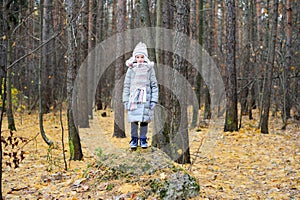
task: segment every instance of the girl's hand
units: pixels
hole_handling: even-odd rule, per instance
[[[155,102],[150,102],[150,109],[153,110],[156,104]]]
[[[128,106],[128,102],[124,102],[124,104],[125,110],[129,110]]]

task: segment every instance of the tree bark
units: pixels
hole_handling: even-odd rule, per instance
[[[53,144],[53,143],[46,135],[43,124],[43,114],[44,110],[43,103],[42,82],[43,66],[43,56],[44,52],[42,47],[40,50],[39,67],[39,74],[38,72],[39,80],[38,88],[39,94],[39,122],[40,132],[43,139],[47,144],[47,145],[52,146]],[[40,2],[40,11],[41,11],[40,15],[41,19],[40,22],[41,24],[40,29],[41,27],[40,34],[40,46],[43,42],[43,34],[44,36],[43,30],[44,26],[43,21],[44,1],[42,0]]]
[[[88,78],[88,74],[89,62],[85,63],[85,59],[87,58],[88,54],[89,28],[88,30],[89,19],[88,15],[89,11],[89,5],[87,1],[86,0],[81,10],[81,25],[79,25],[79,32],[80,38],[79,36],[80,45],[79,43],[80,50],[78,53],[78,57],[80,58],[79,63],[81,65],[83,64],[88,65],[88,67],[84,67],[84,65],[80,70],[79,77],[80,81],[79,82],[78,99],[79,101],[77,105],[80,107],[79,112],[79,116],[78,125],[82,128],[88,128],[89,126],[89,112],[90,114],[88,95],[89,97],[88,90],[89,92],[88,82],[92,81],[90,76]]]
[[[188,86],[184,85],[178,78],[174,72],[172,79],[172,88],[175,93],[180,94],[176,97],[180,99],[176,99],[174,95],[172,95],[171,100],[172,109],[171,110],[172,116],[171,116],[170,139],[172,151],[172,156],[173,160],[181,164],[190,163],[189,137],[188,134],[187,109],[187,98],[185,94],[186,88]],[[187,55],[188,43],[185,38],[180,35],[180,33],[189,36],[189,2],[182,0],[175,0],[176,11],[175,16],[175,29],[174,48],[173,65],[174,69],[183,75],[187,80],[187,67],[188,63],[185,59]]]
[[[12,131],[16,131],[15,123],[14,121],[12,97],[12,84],[11,77],[12,69],[10,68],[11,69],[7,69],[7,85],[6,89],[7,97],[7,106],[6,110],[8,123],[8,129]],[[7,63],[10,64],[11,62],[12,51],[11,40],[10,36],[7,36],[7,46],[8,50],[7,53]]]
[[[3,40],[2,45],[3,43],[3,46],[1,45],[0,49],[3,50],[3,55],[5,56],[1,57],[0,63],[1,65],[0,72],[0,83],[2,87],[2,84],[4,88],[0,90],[2,104],[1,108],[0,123],[0,138],[2,138],[2,128],[3,118],[5,110],[6,94],[6,84],[7,64],[8,66],[7,59],[8,52],[7,51],[8,47],[8,43],[7,40]],[[5,36],[9,35],[8,30],[8,20],[6,4],[7,6],[7,0],[5,0],[0,2],[1,8],[2,13],[1,16],[3,23],[3,36]],[[3,155],[2,142],[0,142],[0,199],[4,199],[2,197],[2,175],[3,169],[2,171]]]
[[[272,80],[273,72],[275,57],[275,52],[277,33],[278,13],[278,0],[274,0],[273,8],[273,12],[271,34],[271,40],[270,38],[268,47],[269,49],[267,62],[266,69],[265,69],[267,74],[264,80],[264,84],[263,103],[262,113],[261,126],[261,133],[268,134],[269,132],[268,128],[270,104],[272,91]]]
[[[238,131],[238,125],[237,102],[237,91],[236,68],[236,61],[235,57],[236,53],[236,43],[235,39],[236,27],[236,15],[235,0],[226,0],[226,6],[227,10],[226,19],[227,24],[226,29],[226,39],[227,37],[226,46],[226,81],[225,85],[226,91],[226,115],[225,122],[224,131]]]
[[[286,3],[287,11],[287,16],[286,37],[286,54],[284,66],[283,75],[283,109],[282,113],[283,123],[284,124],[282,128],[286,130],[287,123],[287,119],[291,117],[291,101],[290,74],[290,68],[292,61],[292,50],[291,52],[292,46],[292,28],[293,30],[292,11],[291,0],[287,0],[287,5]]]
[[[139,0],[139,4],[140,20],[140,27],[150,27],[152,26],[151,22],[149,6],[148,0]],[[155,62],[156,62],[155,57],[155,50],[153,49],[148,49],[149,55],[149,59]],[[146,36],[147,40],[151,42],[153,45],[154,41],[153,37],[155,33],[152,33],[152,31],[148,31]]]
[[[205,40],[206,42],[203,44],[209,55],[213,57],[214,49],[214,45],[213,47],[214,42],[213,33],[213,18],[214,20],[213,11],[214,10],[213,1],[211,0],[210,1],[206,3],[208,4],[205,6],[209,6],[210,10],[209,8],[205,13],[206,18],[205,16],[206,29],[207,29],[205,34],[203,35],[206,35]],[[208,87],[204,81],[203,84],[203,89],[202,87],[204,104],[203,120],[206,120],[211,118],[211,101],[210,94],[208,88]],[[209,65],[209,63],[202,63],[205,65]],[[210,76],[210,71],[209,69],[208,75]],[[206,61],[209,62],[209,60]]]
[[[89,5],[88,24],[88,53],[94,50],[94,49],[96,45],[97,23],[97,0],[89,0]],[[95,72],[96,57],[97,56],[88,56],[88,75],[89,79],[88,84],[88,115],[90,119],[93,119],[93,111],[95,96],[90,95],[93,94],[95,89],[93,86],[96,84],[95,81],[96,77]]]
[[[73,99],[72,97],[73,93],[73,89],[76,76],[77,68],[75,60],[75,34],[76,24],[74,20],[75,15],[74,10],[75,5],[74,0],[65,0],[65,7],[67,15],[67,60],[68,64],[67,71],[67,100],[68,104],[67,109],[68,128],[69,138],[70,156],[70,160],[81,160],[83,157],[78,129],[75,123],[73,112]]]
[[[155,111],[154,123],[154,127],[155,133],[152,138],[152,146],[156,147],[160,149],[169,155],[171,154],[169,146],[170,142],[170,126],[171,126],[170,122],[171,114],[167,111],[171,111],[171,103],[170,105],[171,93],[169,88],[163,87],[170,84],[172,78],[170,73],[167,72],[166,68],[160,68],[159,72],[157,75],[158,80],[162,80],[159,86],[159,104],[165,109],[160,109]],[[173,9],[168,5],[173,5],[173,0],[163,0],[161,3],[161,12],[162,17],[161,26],[164,28],[170,29],[173,25]],[[161,54],[158,61],[157,66],[160,67],[160,64],[164,64],[170,66],[172,65],[172,56],[170,52],[160,51],[158,49],[156,52]],[[163,34],[161,37],[167,40],[169,40],[165,42],[172,42],[172,38]],[[159,48],[163,42],[157,41],[156,40],[157,44],[156,48]],[[161,124],[161,116],[164,116],[164,124]],[[157,10],[157,15],[160,14],[159,10]],[[160,129],[158,128],[163,127]]]
[[[122,97],[123,87],[115,87],[114,111],[114,131],[113,136],[118,138],[122,138],[126,137],[125,131],[124,116],[124,106],[122,102]],[[117,58],[116,62],[115,71],[115,82],[121,81],[123,84],[124,80],[124,76],[125,71],[124,67],[125,63],[124,54],[124,48],[125,42],[123,38],[121,37],[117,37],[116,46],[117,55],[122,55],[121,57]],[[117,33],[122,33],[126,28],[126,23],[125,19],[126,13],[126,1],[120,0],[118,0],[117,9]]]
[[[246,50],[243,51],[243,58],[244,62],[242,63],[241,68],[240,74],[243,79],[241,82],[241,92],[240,97],[241,109],[240,122],[239,129],[242,125],[242,116],[248,114],[250,119],[252,118],[252,105],[251,100],[252,96],[251,94],[251,90],[253,86],[253,80],[251,80],[250,71],[252,71],[253,72],[251,64],[251,50],[253,38],[252,37],[251,31],[252,17],[251,19],[252,12],[251,5],[251,1],[246,0],[245,2],[244,9],[244,34],[243,36],[244,40],[243,42],[244,44],[242,48]]]
[[[42,103],[42,109],[43,113],[49,113],[50,109],[53,104],[53,93],[52,95],[53,87],[53,80],[54,68],[55,64],[54,64],[53,60],[55,53],[54,55],[53,41],[51,41],[43,47],[43,53],[42,60],[43,58],[42,64],[43,62],[42,69],[42,95],[43,100]],[[41,31],[43,35],[43,42],[49,39],[53,33],[53,17],[52,13],[53,9],[53,1],[51,0],[43,0],[44,3],[43,8],[43,26]]]

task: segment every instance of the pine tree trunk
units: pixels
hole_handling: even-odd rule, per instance
[[[53,79],[54,65],[53,58],[55,54],[54,55],[53,41],[51,41],[42,48],[43,49],[43,53],[42,60],[43,58],[42,73],[42,99],[43,97],[42,105],[42,109],[43,113],[49,113],[52,105],[53,100],[52,97],[52,91],[53,85],[51,84]],[[51,0],[44,0],[43,13],[43,19],[42,17],[43,23],[42,31],[43,37],[43,41],[45,41],[49,39],[53,33],[53,18],[52,14],[53,6],[53,1]]]
[[[97,24],[97,8],[97,0],[89,0],[89,5],[88,24],[88,52],[89,52],[93,51],[96,45],[96,40],[97,28],[96,30]],[[90,119],[93,119],[93,105],[95,97],[96,96],[90,95],[93,94],[95,89],[94,85],[96,84],[95,82],[96,77],[95,72],[96,56],[88,56],[88,75],[89,79],[88,84],[88,115]]]
[[[98,4],[97,15],[96,26],[97,24],[96,31],[97,29],[96,36],[97,38],[95,39],[99,42],[102,42],[104,39],[105,35],[104,30],[105,20],[104,16],[105,12],[104,7],[105,0],[99,0]],[[103,105],[102,96],[103,96],[101,88],[102,85],[99,82],[96,91],[96,98],[95,102],[97,110],[101,110],[103,109]]]
[[[155,111],[154,123],[154,127],[155,133],[152,138],[152,146],[156,147],[160,149],[169,155],[171,155],[169,145],[170,147],[170,119],[171,117],[169,112],[171,107],[170,101],[171,97],[170,89],[163,86],[170,85],[171,77],[170,73],[168,73],[166,69],[161,67],[158,67],[159,74],[157,72],[157,79],[162,81],[159,87],[159,104],[165,109],[160,109]],[[164,28],[172,28],[173,18],[171,7],[169,5],[173,3],[172,0],[163,0],[161,3],[162,20],[161,25]],[[172,57],[170,53],[162,51],[160,59],[156,66],[159,66],[162,63],[171,67],[172,63]],[[171,44],[172,38],[168,36],[162,35],[161,37],[168,40],[161,43],[167,43]],[[161,124],[161,116],[164,116],[164,124]],[[159,11],[157,11],[157,15],[159,15]],[[156,48],[160,47],[157,44]],[[157,52],[160,53],[159,49]],[[160,130],[160,126],[162,129]]]
[[[236,62],[235,58],[236,52],[235,46],[236,47],[235,35],[236,31],[236,15],[235,0],[227,0],[226,3],[227,12],[226,19],[227,23],[226,30],[226,36],[227,40],[226,45],[226,75],[227,79],[225,84],[226,92],[226,115],[225,122],[224,131],[238,131],[238,126],[237,103],[237,91],[236,68]]]
[[[244,54],[243,52],[244,57],[243,59],[244,61],[241,66],[241,70],[240,73],[243,80],[241,80],[241,92],[240,96],[241,110],[240,123],[239,127],[243,126],[242,125],[242,115],[252,115],[248,112],[251,112],[251,104],[249,100],[250,97],[251,99],[251,92],[250,90],[253,84],[252,82],[251,84],[250,69],[252,68],[251,63],[251,58],[250,60],[251,54],[250,55],[251,45],[251,40],[252,42],[250,26],[251,22],[251,6],[249,1],[247,0],[245,3],[244,18],[245,20],[244,24],[243,47],[241,48],[245,49]]]
[[[148,0],[139,0],[140,8],[139,13],[140,11],[140,23],[141,27],[151,27],[152,25],[150,15],[149,4]],[[150,30],[145,33],[147,34],[146,36],[147,40],[152,44],[154,43],[154,37],[155,33],[151,33],[153,32],[151,31]],[[154,49],[150,49],[148,50],[149,54],[149,59],[155,62],[156,62],[155,54],[155,50]]]
[[[207,1],[207,3],[210,7],[210,9],[207,9],[205,12],[205,17],[206,29],[205,39],[206,42],[203,44],[205,48],[210,56],[213,56],[214,51],[213,42],[214,44],[213,31],[213,18],[214,20],[213,12],[214,8],[213,3],[213,1],[209,1],[209,4]],[[203,95],[204,105],[203,120],[206,120],[211,118],[211,100],[209,92],[208,87],[204,81],[203,83]],[[202,63],[205,65],[210,65],[210,63]],[[212,75],[211,74],[209,69],[208,76]],[[209,62],[209,60],[206,61]]]
[[[52,146],[53,144],[53,142],[52,141],[48,139],[44,130],[43,121],[43,114],[44,110],[43,103],[42,82],[43,68],[43,56],[44,52],[42,47],[40,51],[39,66],[39,74],[38,72],[39,80],[38,88],[39,98],[39,122],[40,132],[43,139],[47,144],[47,145]],[[40,44],[42,44],[44,40],[43,39],[43,34],[44,36],[43,30],[44,26],[43,21],[44,1],[42,0],[40,2],[40,12],[41,10],[40,19],[41,24],[40,26],[41,30],[40,35]]]
[[[11,69],[7,69],[7,85],[6,89],[7,97],[7,105],[6,109],[8,124],[8,129],[12,131],[16,131],[16,129],[15,125],[13,112],[12,97],[12,92],[11,90],[12,86],[11,81],[11,77],[12,69],[10,68]],[[7,60],[8,66],[11,62],[12,50],[12,48],[10,40],[10,36],[8,36],[7,39],[7,49],[8,47],[7,56]]]
[[[162,84],[159,85],[159,104],[165,109],[156,109],[154,120],[154,127],[155,133],[152,138],[152,146],[156,147],[160,149],[169,155],[170,155],[170,151],[169,147],[170,141],[170,119],[171,117],[169,112],[170,108],[170,100],[171,94],[169,89],[164,86],[170,85],[171,77],[170,73],[168,73],[165,67],[157,67],[157,79],[160,80]],[[172,9],[170,5],[172,5],[172,0],[158,0],[162,2],[156,2],[161,4],[161,13],[157,9],[157,15],[161,15],[161,22],[156,22],[164,28],[168,28],[172,27],[173,20]],[[164,64],[170,66],[172,65],[172,57],[170,53],[156,49],[157,53],[161,52],[161,54],[158,58],[156,65],[158,66]],[[160,46],[165,43],[170,44],[172,38],[168,36],[162,35],[156,35],[162,38],[167,39],[167,41],[156,41],[157,43],[156,48],[159,48],[164,49]],[[164,121],[160,120],[164,117]]]
[[[115,87],[114,111],[114,131],[113,136],[118,138],[122,138],[126,137],[125,133],[124,114],[124,106],[122,102],[122,97],[123,87]],[[124,81],[124,76],[123,76],[125,72],[124,65],[125,67],[124,51],[124,47],[125,43],[124,39],[121,37],[117,37],[116,45],[117,55],[123,55],[116,60],[115,73],[115,80],[116,84],[119,81],[123,83]],[[120,0],[118,0],[117,9],[117,33],[122,33],[126,28],[126,23],[125,19],[126,13],[126,1]],[[122,84],[119,85],[122,86]]]
[[[74,19],[75,14],[74,11],[75,3],[74,5],[74,0],[65,0],[65,7],[67,15],[67,57],[68,64],[67,71],[67,97],[68,105],[67,110],[68,128],[69,138],[70,156],[70,160],[81,160],[83,157],[80,140],[79,133],[77,128],[75,122],[73,111],[73,98],[72,98],[77,68],[75,60],[75,41],[74,34],[76,26]]]
[[[173,74],[172,81],[172,88],[175,93],[179,94],[176,99],[174,95],[172,95],[171,100],[172,107],[171,110],[172,115],[171,118],[171,126],[170,133],[172,153],[171,157],[177,162],[182,164],[186,163],[190,163],[189,137],[188,134],[187,109],[187,98],[185,92],[187,86],[182,83],[175,74]],[[183,75],[187,80],[187,67],[188,63],[185,59],[187,55],[188,43],[184,37],[180,36],[179,32],[186,35],[189,35],[189,2],[181,0],[175,0],[176,11],[175,18],[175,29],[174,48],[173,65],[174,69]]]
[[[287,123],[287,119],[291,117],[291,101],[290,74],[290,68],[292,61],[292,53],[291,49],[292,45],[292,29],[293,25],[292,20],[292,13],[291,0],[287,0],[287,6],[286,4],[287,10],[287,14],[286,39],[286,59],[284,64],[283,79],[283,109],[282,113],[283,117],[283,129],[286,129]]]
[[[269,50],[268,57],[266,69],[267,76],[265,78],[264,83],[263,104],[262,114],[261,125],[261,133],[268,134],[269,132],[268,128],[269,116],[270,103],[271,99],[272,87],[272,82],[273,72],[275,57],[275,52],[277,33],[278,13],[278,0],[274,0],[273,8],[273,12],[271,32],[271,39],[269,40],[269,44],[268,46]]]
[[[78,70],[80,70],[79,76],[80,82],[79,80],[78,100],[79,100],[78,104],[77,104],[80,109],[78,109],[79,113],[78,111],[79,116],[78,125],[82,128],[88,128],[89,126],[89,107],[88,95],[89,97],[88,90],[89,92],[88,84],[91,80],[91,79],[88,75],[88,70],[89,66],[87,67],[82,67]],[[89,3],[85,2],[81,10],[81,24],[79,27],[79,36],[80,34],[79,41],[80,41],[79,45],[80,49],[78,53],[79,63],[80,65],[84,64],[86,65],[84,62],[87,57],[88,53],[88,44],[89,38],[88,40],[89,33],[88,26],[89,20],[88,22]]]
[[[0,125],[0,138],[2,138],[2,128],[3,118],[5,110],[6,94],[6,79],[7,59],[8,53],[7,48],[8,50],[8,44],[7,40],[2,40],[4,41],[0,44],[4,45],[0,47],[1,50],[3,50],[3,56],[0,61],[1,66],[0,70],[0,84],[4,86],[3,91],[2,89],[0,93],[1,95],[1,100],[2,106],[1,105]],[[3,36],[7,37],[8,33],[8,21],[7,10],[9,9],[6,9],[7,0],[5,0],[0,2],[1,8],[1,18],[3,22]],[[3,161],[3,155],[2,142],[0,142],[0,199],[4,199],[2,197],[2,175],[3,169],[2,165]]]
[[[197,25],[197,2],[196,0],[192,0],[191,3],[190,21],[191,27],[191,37],[193,40],[197,40],[198,36]],[[195,128],[197,125],[199,111],[200,105],[198,104],[197,106],[193,106],[191,128]],[[198,73],[193,73],[193,70],[188,70],[192,72],[191,75],[195,81],[197,79]],[[197,94],[197,89],[195,91]],[[199,98],[198,101],[199,103]],[[199,63],[201,63],[200,61]]]

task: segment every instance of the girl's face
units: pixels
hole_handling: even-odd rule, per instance
[[[143,54],[139,54],[135,56],[135,58],[138,64],[139,63],[144,63],[145,59]]]

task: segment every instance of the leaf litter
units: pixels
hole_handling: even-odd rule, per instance
[[[13,135],[32,140],[22,148],[25,157],[20,163],[18,169],[5,165],[5,156],[3,162],[3,195],[5,199],[138,199],[138,194],[148,192],[145,183],[149,175],[141,175],[135,182],[124,177],[111,178],[117,175],[104,165],[99,164],[95,155],[101,156],[108,152],[112,155],[117,152],[128,150],[129,139],[128,134],[129,127],[126,123],[127,139],[112,138],[113,124],[113,112],[104,111],[108,113],[105,118],[96,113],[95,119],[90,122],[92,129],[80,129],[80,134],[84,156],[82,161],[68,161],[68,170],[64,171],[61,140],[61,132],[58,114],[51,113],[44,116],[44,128],[48,137],[55,142],[54,148],[49,148],[42,139],[40,135],[34,138],[39,131],[37,114],[32,114],[25,117],[21,115],[16,115],[15,119],[17,130]],[[221,137],[217,139],[216,144],[204,154],[198,151],[206,137],[207,127],[196,128],[191,130],[193,137],[190,145],[192,165],[180,165],[199,180],[200,187],[200,194],[192,199],[300,199],[300,136],[299,121],[291,121],[284,132],[280,128],[280,124],[276,118],[272,118],[270,122],[270,134],[261,134],[259,129],[254,126],[255,121],[247,120],[244,116],[242,129],[238,132],[221,133]],[[164,179],[170,175],[168,171],[156,173],[157,178]],[[68,143],[66,139],[65,143],[67,158],[69,154]],[[9,131],[5,130],[1,133],[5,137],[9,137]],[[64,116],[64,127],[67,127],[65,113]],[[153,196],[148,198],[151,199],[160,198]],[[68,138],[66,129],[64,137]]]

